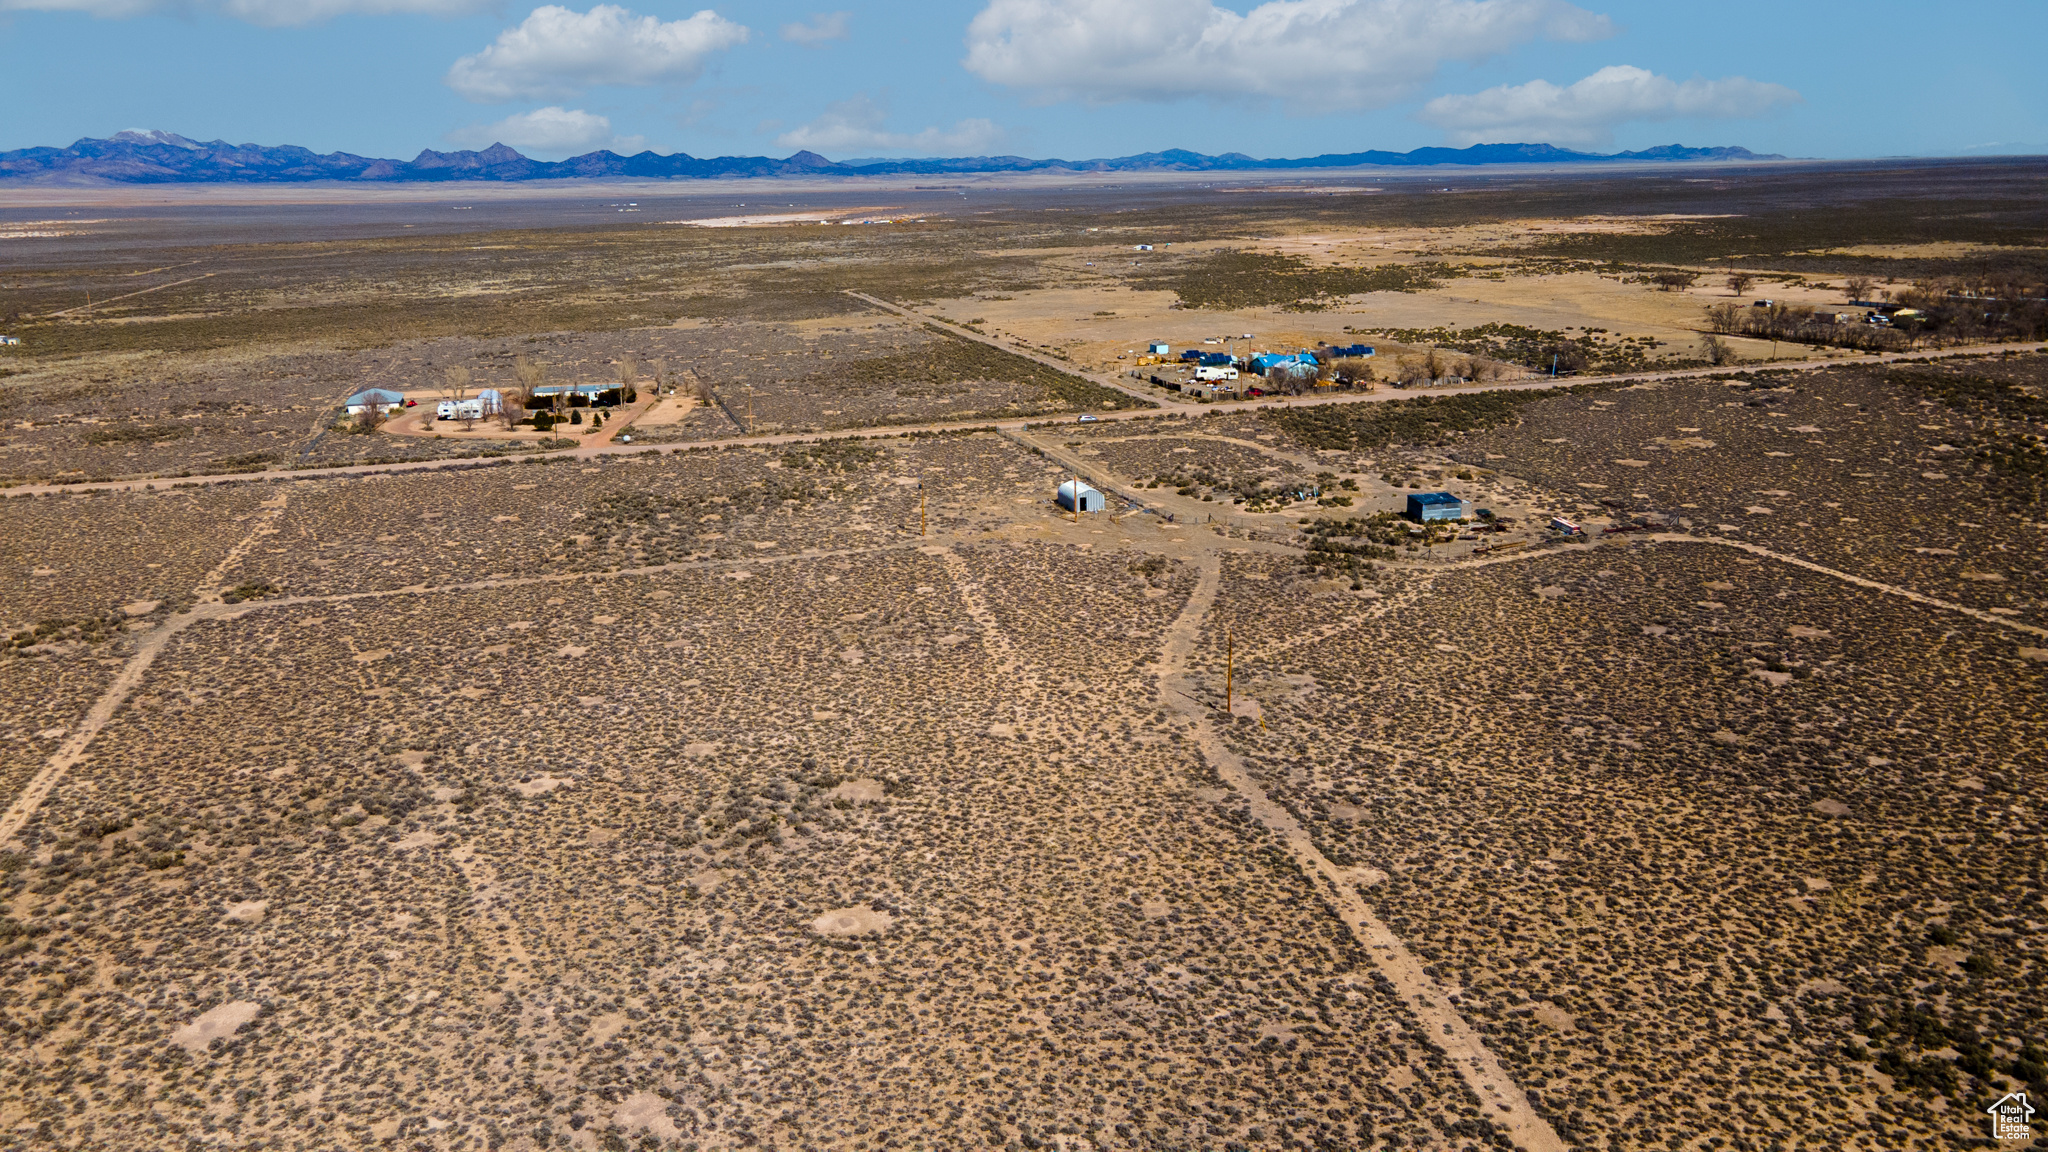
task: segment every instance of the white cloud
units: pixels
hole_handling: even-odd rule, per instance
[[[645,139],[639,136],[623,137],[615,136],[608,117],[578,110],[550,106],[514,115],[489,125],[471,125],[449,133],[446,139],[462,147],[479,148],[501,142],[523,152],[545,155],[574,155],[606,148],[624,154],[633,154],[645,149]]]
[[[344,15],[425,14],[439,16],[461,15],[487,9],[493,0],[0,0],[0,10],[76,11],[103,18],[127,18],[165,10],[177,12],[210,11],[265,26],[293,26],[309,24]]]
[[[1624,122],[1692,117],[1721,119],[1754,117],[1802,99],[1798,92],[1781,85],[1737,77],[1679,82],[1643,69],[1625,65],[1606,67],[1564,88],[1542,80],[1462,95],[1446,95],[1430,101],[1419,114],[1422,121],[1444,129],[1452,143],[1547,143],[1576,148],[1602,147],[1611,143],[1614,128]]]
[[[1092,103],[1191,98],[1276,100],[1303,112],[1384,106],[1401,98],[1434,76],[1442,61],[1483,59],[1539,37],[1579,41],[1612,35],[1611,21],[1560,0],[1270,0],[1241,15],[1206,0],[991,0],[968,26],[965,68],[989,81],[1034,92],[1041,100],[1080,100]]]
[[[826,153],[915,152],[927,155],[957,155],[981,153],[1001,142],[1007,134],[988,119],[963,119],[949,129],[930,127],[912,134],[885,131],[886,108],[863,94],[831,105],[814,121],[777,136],[777,145]]]
[[[814,15],[808,23],[785,23],[781,28],[781,35],[783,39],[810,47],[822,47],[826,42],[847,39],[849,32],[850,13],[842,11]]]
[[[459,59],[448,71],[445,83],[470,99],[483,102],[569,96],[594,85],[640,85],[693,82],[709,57],[746,41],[750,30],[706,8],[685,19],[666,22],[613,5],[599,4],[585,14],[552,4],[536,8],[520,25],[502,31],[493,44],[479,53]]]
[[[103,18],[124,18],[142,14],[160,6],[153,0],[0,0],[0,11],[76,11]]]

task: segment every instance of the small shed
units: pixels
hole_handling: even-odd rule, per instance
[[[1148,344],[1148,350],[1149,354],[1161,356],[1166,356],[1171,354],[1171,350],[1170,346],[1167,342],[1154,340]]]
[[[350,415],[359,415],[373,407],[384,413],[404,407],[404,396],[394,391],[373,388],[364,390],[348,397],[344,404],[345,411]]]
[[[1407,498],[1407,516],[1421,523],[1439,520],[1457,520],[1463,518],[1463,500],[1448,492],[1412,493]]]
[[[1068,511],[1099,512],[1105,510],[1106,502],[1102,493],[1092,487],[1074,480],[1070,480],[1061,484],[1057,490],[1056,499],[1060,507]],[[1075,507],[1078,499],[1079,509]]]

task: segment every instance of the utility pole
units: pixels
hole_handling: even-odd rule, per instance
[[[919,483],[920,499],[920,537],[926,536],[926,494],[921,478]]]
[[[1233,691],[1234,687],[1234,653],[1230,626],[1226,623],[1226,715],[1234,715]]]
[[[1074,524],[1079,525],[1079,513],[1082,500],[1080,491],[1081,487],[1077,472],[1073,475],[1072,506]]]
[[[747,432],[751,436],[754,432],[753,395],[753,385],[749,382],[748,389],[748,409]]]

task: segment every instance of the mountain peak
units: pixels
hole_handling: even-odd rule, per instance
[[[117,133],[107,140],[114,142],[135,145],[165,145],[194,151],[203,150],[203,146],[181,135],[160,130],[129,129]]]

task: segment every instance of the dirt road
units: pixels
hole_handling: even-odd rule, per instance
[[[172,487],[496,466],[517,459],[597,456],[710,448],[769,446],[858,438],[880,438],[978,428],[1017,431],[1072,422],[1072,418],[943,421],[926,424],[871,426],[828,431],[728,437],[667,446],[612,444],[608,435],[570,449],[485,459],[467,458],[164,478],[26,485],[0,491],[6,497],[72,492],[168,489]],[[1736,368],[1704,368],[1556,380],[1547,378],[1418,390],[1384,389],[1367,393],[1325,396],[1267,397],[1229,403],[1163,403],[1097,376],[1086,377],[1160,406],[1144,409],[1103,412],[1096,418],[1106,423],[1220,412],[1399,401],[1422,396],[1446,396],[1549,388],[1574,384],[1627,384],[1725,375]],[[2037,352],[2048,348],[2048,342],[1970,346],[1906,353],[1893,353],[1790,367],[1801,370],[1922,360],[1998,352]],[[1074,367],[962,329],[959,334],[1073,373]],[[922,320],[930,319],[862,295],[863,299]],[[624,421],[615,432],[632,431]]]

